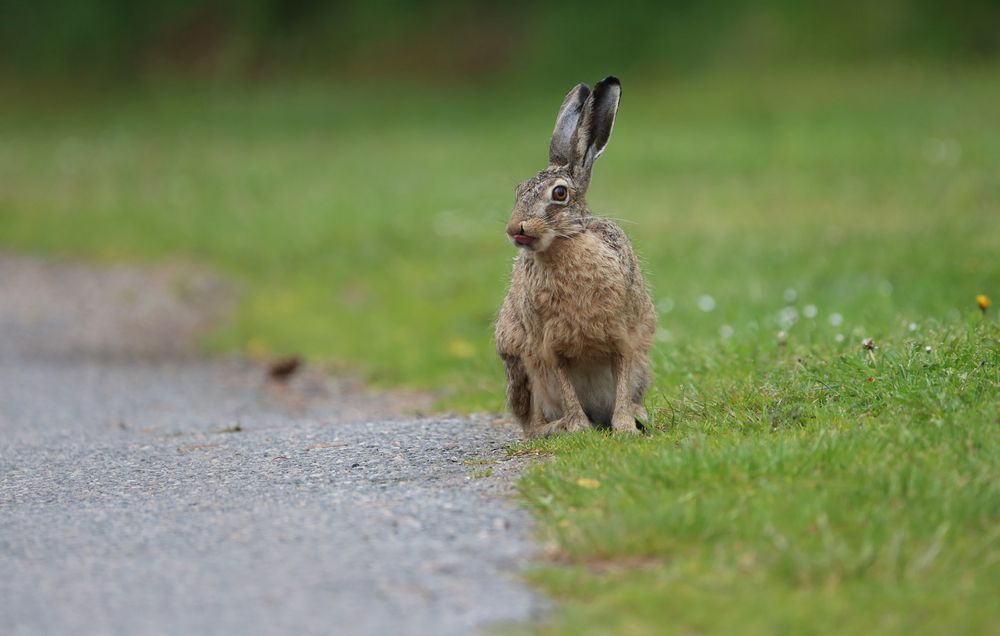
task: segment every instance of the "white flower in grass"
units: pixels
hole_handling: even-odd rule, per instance
[[[834,338],[837,343],[841,343],[844,342],[845,338],[844,334],[840,333],[837,333]]]
[[[924,351],[924,352],[929,354],[930,353],[932,352],[932,347],[928,345],[929,346],[925,346]]]
[[[723,324],[719,329],[719,335],[723,340],[727,340],[731,338],[734,334],[734,328],[727,324]]]
[[[812,304],[808,304],[803,309],[803,315],[807,318],[811,319],[816,317],[818,313],[818,310],[816,306]]]
[[[786,288],[783,293],[783,297],[785,301],[790,303],[795,301],[797,298],[797,291],[793,288]]]
[[[839,313],[832,313],[828,319],[830,325],[835,327],[843,324],[843,316]]]
[[[787,341],[788,335],[786,331],[782,330],[777,333],[777,337],[779,344],[785,344]]]
[[[698,301],[698,306],[701,311],[706,312],[710,312],[714,310],[716,306],[716,302],[714,298],[710,295],[702,295]]]
[[[671,312],[674,308],[675,304],[672,298],[668,297],[664,297],[659,300],[656,305],[657,310],[662,314],[667,314]]]
[[[914,322],[910,322],[908,325],[908,329],[910,332],[914,332],[918,329],[918,325]]]
[[[780,311],[778,315],[778,324],[784,329],[788,329],[798,321],[799,315],[798,310],[792,306],[787,306]]]

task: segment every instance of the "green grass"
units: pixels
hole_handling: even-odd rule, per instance
[[[739,350],[716,353],[718,368],[743,370],[744,374],[697,369],[658,399],[657,431],[643,440],[623,440],[596,433],[523,444],[519,451],[554,453],[556,458],[535,468],[521,486],[563,565],[537,569],[533,577],[567,606],[547,631],[573,633],[897,633],[957,634],[994,633],[999,612],[994,599],[1000,586],[1000,330],[995,323],[921,329],[916,336],[903,328],[888,338],[872,359],[856,343],[836,353],[808,344],[757,352],[752,366]]]
[[[623,78],[625,91],[614,139],[595,171],[590,207],[622,220],[641,256],[661,319],[653,359],[658,379],[649,399],[656,431],[637,441],[584,434],[526,445],[523,450],[553,453],[521,485],[559,559],[532,577],[565,604],[545,628],[554,632],[987,633],[1000,617],[993,599],[1000,590],[1000,501],[997,306],[982,317],[973,300],[979,292],[1000,299],[1000,68],[928,69],[881,67],[679,79]],[[554,112],[565,88],[595,73],[538,89],[306,86],[200,90],[179,87],[69,102],[56,95],[30,107],[10,88],[0,102],[0,246],[108,260],[192,260],[213,266],[239,281],[246,295],[236,317],[208,340],[212,348],[295,352],[340,364],[379,384],[435,388],[445,406],[501,410],[504,379],[491,345],[491,322],[504,290],[513,252],[502,233],[517,182],[542,167]],[[872,357],[860,347],[867,336],[880,345]]]

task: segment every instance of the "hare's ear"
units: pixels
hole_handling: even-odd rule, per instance
[[[619,104],[621,93],[620,81],[615,76],[609,76],[599,82],[595,87],[593,95],[593,107],[589,117],[589,144],[594,153],[595,160],[606,148],[611,135]]]
[[[584,84],[577,84],[566,96],[559,110],[550,143],[549,154],[549,165],[568,165],[573,161],[571,141],[577,129],[584,106],[590,94],[590,88]]]
[[[597,83],[593,92],[584,105],[576,131],[571,142],[573,158],[573,168],[581,182],[589,182],[591,170],[594,162],[606,148],[613,128],[621,94],[620,80],[613,76],[609,76]]]

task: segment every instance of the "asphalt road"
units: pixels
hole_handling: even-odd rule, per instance
[[[225,308],[226,286],[192,269],[99,269],[0,255],[0,634],[463,634],[539,618],[546,606],[517,577],[534,550],[527,517],[511,500],[512,479],[523,466],[505,451],[518,434],[511,426],[485,419],[433,419],[402,415],[426,405],[422,395],[374,394],[308,369],[284,383],[269,380],[260,365],[241,360],[206,360],[193,353],[191,343]]]

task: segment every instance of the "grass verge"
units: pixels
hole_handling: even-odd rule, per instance
[[[757,358],[758,371],[717,383],[697,377],[656,399],[658,428],[647,439],[621,440],[598,432],[527,443],[517,450],[553,454],[523,479],[522,493],[541,521],[556,563],[533,572],[534,581],[563,602],[562,610],[544,633],[991,633],[999,614],[992,600],[1000,586],[1000,331],[996,324],[971,324],[895,334],[871,355],[857,344],[831,355],[794,342]],[[740,353],[719,354],[719,367],[742,367]]]

